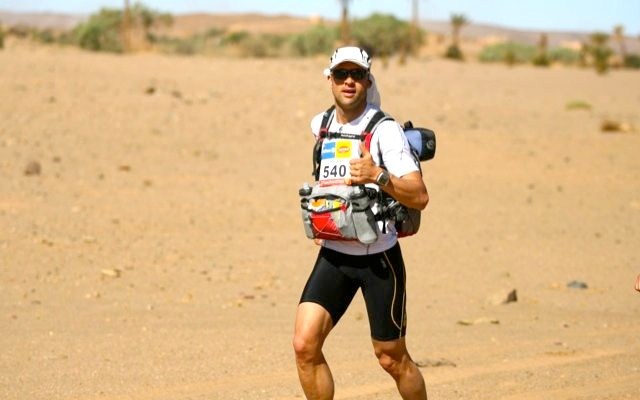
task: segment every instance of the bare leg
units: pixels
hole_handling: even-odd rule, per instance
[[[393,378],[396,382],[397,388],[403,400],[427,400],[427,396],[425,383],[421,373],[416,365],[412,360],[406,348],[405,338],[392,341],[379,341],[373,340],[373,344],[375,352],[380,364]]]
[[[298,305],[293,342],[296,358],[296,364],[301,385],[307,399],[312,400],[331,400],[334,396],[334,382],[328,365],[322,352],[322,346],[333,326],[330,314],[321,306],[315,303],[305,302]]]

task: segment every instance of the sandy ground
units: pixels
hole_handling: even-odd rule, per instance
[[[297,299],[318,250],[304,235],[298,212],[297,187],[309,178],[312,140],[307,121],[330,103],[330,94],[321,74],[326,58],[299,60],[236,60],[168,57],[147,54],[124,56],[84,53],[73,50],[11,46],[0,55],[0,399],[95,399],[301,399],[290,342]],[[436,159],[422,165],[431,198],[420,235],[402,240],[408,271],[409,348],[428,381],[429,399],[640,399],[640,294],[632,289],[640,267],[640,73],[619,70],[602,77],[589,70],[462,64],[433,59],[374,67],[386,112],[433,128],[439,136]],[[373,357],[364,305],[358,297],[326,344],[326,355],[335,373],[337,399],[398,399],[395,387]],[[635,126],[636,132],[602,134],[599,127],[606,118]],[[519,301],[504,305],[491,304],[496,294],[516,289]],[[567,103],[585,101],[592,108],[568,110]],[[41,173],[24,173],[31,161],[39,163]],[[586,290],[566,287],[573,280],[587,283]]]

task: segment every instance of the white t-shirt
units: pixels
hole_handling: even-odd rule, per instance
[[[380,154],[384,161],[384,165],[391,175],[399,177],[415,171],[419,171],[419,168],[410,152],[410,147],[402,129],[398,123],[388,119],[378,125],[371,139],[370,152],[376,165],[380,165]],[[393,222],[387,222],[386,233],[382,234],[384,221],[379,221],[379,227],[380,231],[378,239],[375,243],[368,245],[355,241],[340,241],[324,240],[324,246],[333,250],[352,255],[363,255],[383,252],[394,246],[397,241],[397,236]],[[346,124],[339,124],[333,116],[327,130],[331,132],[339,132],[351,134],[359,134],[363,132],[371,119],[379,109],[369,104],[360,117]],[[324,113],[320,113],[311,120],[311,132],[317,137],[319,133]],[[377,185],[368,183],[368,186],[378,189]]]

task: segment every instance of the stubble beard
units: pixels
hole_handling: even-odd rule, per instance
[[[340,91],[338,94],[334,96],[336,104],[339,107],[343,110],[347,112],[363,111],[366,107],[366,93],[359,93],[354,97],[349,99],[345,99]]]

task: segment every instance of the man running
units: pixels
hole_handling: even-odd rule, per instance
[[[392,376],[403,399],[427,400],[425,384],[421,373],[409,355],[405,344],[406,322],[405,268],[393,221],[380,221],[378,239],[374,243],[364,244],[357,241],[320,240],[321,247],[314,267],[303,291],[297,311],[293,341],[299,378],[306,397],[315,400],[334,399],[334,384],[330,369],[323,355],[322,348],[326,338],[345,312],[358,289],[362,290],[367,309],[374,352],[381,366]],[[421,210],[427,206],[428,194],[418,166],[412,156],[402,128],[393,120],[385,120],[375,130],[368,150],[364,145],[360,146],[361,157],[348,160],[349,176],[345,181],[349,185],[366,185],[383,191],[406,206]],[[375,80],[370,71],[371,61],[365,50],[355,47],[341,47],[334,52],[325,74],[334,99],[335,109],[328,124],[328,131],[361,134],[380,106],[380,99]],[[318,137],[323,117],[322,112],[311,120],[311,131]]]

